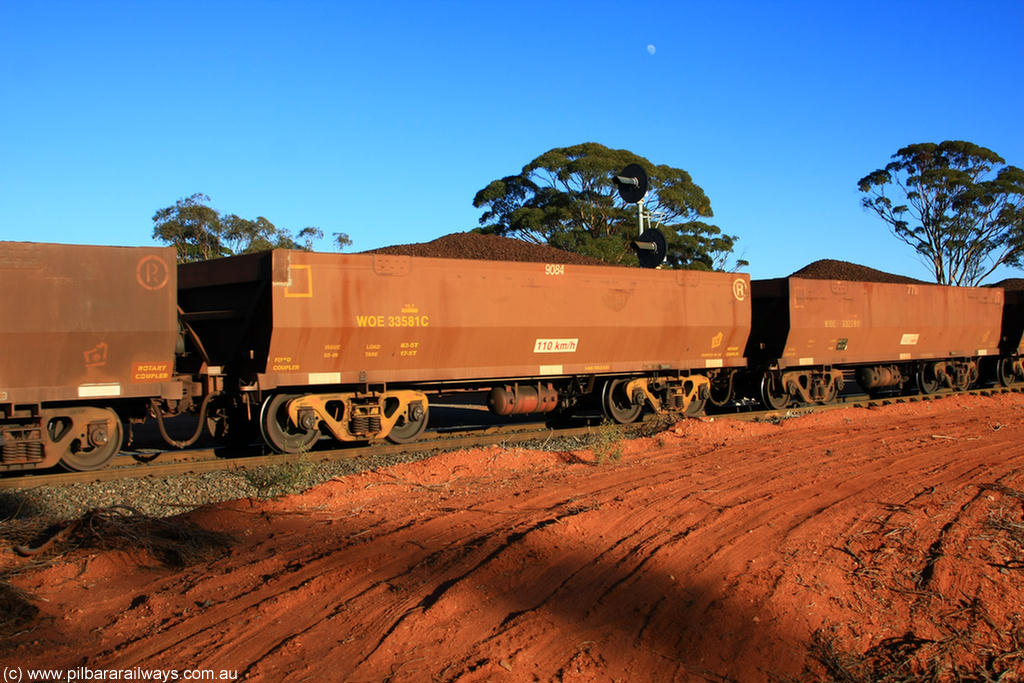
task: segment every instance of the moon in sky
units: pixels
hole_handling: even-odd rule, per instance
[[[646,48],[647,51],[650,55],[654,55],[656,51],[656,47],[652,44],[648,44]]]

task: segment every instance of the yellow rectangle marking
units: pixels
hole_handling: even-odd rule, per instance
[[[312,274],[310,265],[289,264],[289,281],[284,291],[285,298],[313,298],[313,293]]]

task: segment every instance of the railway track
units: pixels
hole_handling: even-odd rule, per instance
[[[429,431],[417,442],[409,444],[376,443],[367,445],[332,449],[316,449],[300,454],[277,454],[259,453],[256,447],[230,453],[224,448],[203,448],[181,451],[150,451],[120,454],[108,468],[92,472],[44,472],[0,477],[0,490],[13,490],[153,476],[157,477],[254,468],[300,462],[328,462],[378,455],[390,455],[414,452],[446,451],[499,444],[521,444],[554,439],[579,438],[593,434],[595,420],[581,426],[555,428],[540,422],[523,422],[514,424],[494,425],[463,431]],[[865,394],[847,394],[826,405],[795,405],[782,410],[753,409],[745,406],[713,413],[698,419],[729,419],[751,421],[775,421],[823,411],[855,407],[867,407],[936,400],[963,395],[985,396],[1024,391],[1024,385],[1011,387],[988,387],[953,393],[943,392],[926,395],[888,396],[872,398]],[[635,436],[656,427],[657,418],[653,416],[646,421],[624,426],[626,435]]]

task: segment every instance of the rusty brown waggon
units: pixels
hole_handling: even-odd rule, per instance
[[[900,390],[913,383],[925,394],[944,388],[963,390],[978,380],[982,360],[999,357],[1004,295],[1002,288],[967,287],[791,278],[752,281],[754,323],[747,352],[752,364],[762,366],[760,394],[767,405],[781,409],[793,398],[808,402],[829,402],[844,385],[844,371],[854,374],[859,385],[870,393]]]
[[[184,318],[204,341],[212,365],[221,366],[243,378],[253,400],[260,396],[263,435],[279,450],[306,449],[322,429],[340,441],[385,437],[401,440],[417,435],[424,424],[431,393],[455,386],[489,390],[489,406],[498,414],[554,411],[598,390],[609,416],[622,422],[635,419],[642,405],[685,410],[700,409],[716,385],[729,385],[729,372],[745,366],[743,351],[750,327],[749,276],[738,274],[555,264],[442,259],[388,255],[349,255],[280,250],[181,266],[179,276]]]
[[[181,399],[183,387],[174,377],[178,323],[176,307],[177,275],[173,248],[139,248],[0,242],[0,347],[0,470],[13,470],[52,466],[59,462],[72,469],[92,469],[103,466],[122,446],[123,428],[118,411],[128,414],[144,410],[149,398]]]

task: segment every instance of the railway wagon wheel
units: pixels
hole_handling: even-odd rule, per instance
[[[90,408],[87,412],[70,417],[58,417],[48,420],[46,430],[51,441],[65,443],[59,464],[63,469],[71,471],[91,471],[103,468],[120,451],[123,441],[123,430],[120,419],[113,409]]]
[[[1013,365],[1013,360],[1005,357],[999,359],[997,366],[997,375],[1000,385],[1004,387],[1011,387],[1017,380]]]
[[[626,424],[634,422],[640,416],[643,406],[632,401],[632,397],[628,396],[626,392],[626,387],[629,381],[628,379],[609,379],[603,384],[601,399],[603,410],[607,417],[621,424]]]
[[[426,429],[429,417],[429,408],[421,402],[417,401],[410,404],[406,412],[396,422],[386,437],[390,442],[401,444],[415,441]]]
[[[935,366],[930,364],[926,364],[921,366],[916,376],[919,390],[921,394],[932,394],[937,392],[940,386],[940,381],[935,375]]]
[[[287,404],[299,396],[286,394],[277,394],[264,401],[261,409],[260,420],[260,430],[265,442],[278,452],[287,453],[298,453],[308,450],[320,437],[319,428],[305,429],[291,423],[288,414]]]
[[[789,404],[791,399],[790,394],[781,387],[781,378],[777,372],[765,372],[761,379],[760,392],[762,401],[767,408],[774,410],[781,410],[786,408]]]

